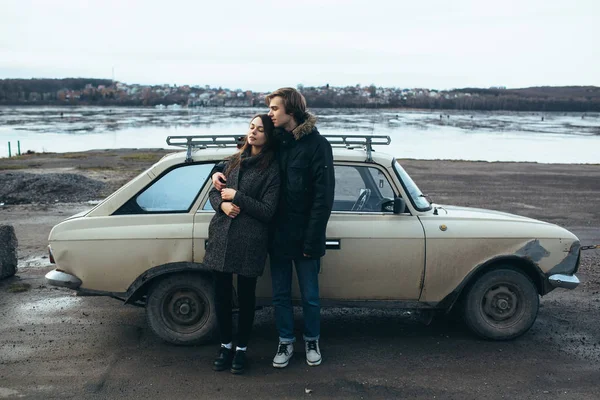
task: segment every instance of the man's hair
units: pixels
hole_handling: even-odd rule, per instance
[[[265,97],[265,102],[268,107],[271,100],[275,97],[282,97],[284,107],[286,113],[292,115],[297,123],[302,123],[306,118],[306,101],[303,95],[296,89],[289,87],[285,87],[276,90]]]

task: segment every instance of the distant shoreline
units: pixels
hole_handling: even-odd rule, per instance
[[[600,110],[588,112],[574,111],[534,111],[512,110],[478,110],[456,109],[442,109],[414,108],[398,106],[398,107],[375,108],[361,107],[308,107],[308,110],[346,109],[355,111],[368,110],[414,112],[419,112],[437,114],[449,114],[458,113],[462,114],[477,113],[495,113],[499,114],[503,113],[510,114],[514,113],[519,114],[565,114],[591,116],[600,115]],[[162,109],[155,106],[145,105],[109,105],[87,104],[13,104],[15,105],[0,104],[0,109],[23,108],[75,109],[80,108],[117,109],[139,109],[163,111],[183,111],[207,109],[239,109],[244,108],[262,110],[268,109],[265,105],[255,106],[223,106],[183,107],[175,109],[167,108]]]
[[[600,87],[589,86],[537,87],[513,89],[501,87],[440,90],[425,88],[378,87],[374,85],[336,87],[328,85],[317,87],[298,86],[298,90],[305,96],[308,106],[316,108],[369,108],[373,109],[402,108],[413,109],[490,111],[495,110],[541,112],[600,112]],[[67,78],[63,79],[0,79],[0,105],[97,105],[114,107],[121,106],[167,106],[172,105],[196,107],[226,106],[231,107],[251,107],[263,105],[266,93],[239,89],[233,90],[219,87],[180,85],[149,85],[129,84],[112,80],[89,78]]]

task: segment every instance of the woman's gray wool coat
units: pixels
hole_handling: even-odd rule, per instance
[[[280,181],[278,163],[274,160],[269,167],[262,169],[256,164],[262,155],[242,158],[240,166],[230,171],[227,177],[227,187],[237,191],[232,203],[240,207],[240,212],[236,218],[230,218],[221,209],[222,200],[220,192],[213,187],[209,194],[209,199],[216,212],[209,225],[209,237],[204,262],[204,266],[216,271],[234,273],[249,277],[256,277],[262,275],[265,266],[268,247],[269,231],[270,222],[276,211],[279,198],[279,191]]]

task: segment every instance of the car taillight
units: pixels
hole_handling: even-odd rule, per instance
[[[55,264],[55,262],[50,245],[48,245],[49,261],[51,264]]]

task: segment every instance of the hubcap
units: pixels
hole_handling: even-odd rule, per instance
[[[483,310],[488,316],[497,321],[503,321],[508,319],[515,315],[519,306],[519,298],[517,293],[508,286],[504,285],[501,285],[490,288],[486,293],[484,297],[484,301]]]
[[[191,310],[191,307],[187,304],[183,304],[180,306],[179,313],[183,315],[187,315]]]
[[[197,329],[196,325],[201,321],[205,313],[206,304],[203,298],[195,291],[188,289],[179,289],[172,292],[165,300],[163,311],[164,321],[174,330],[180,332]]]
[[[497,303],[498,308],[502,310],[505,310],[510,306],[508,302],[504,299],[500,299]]]

